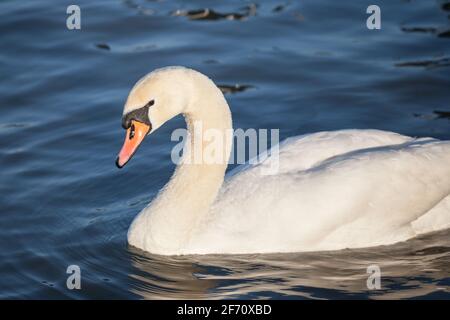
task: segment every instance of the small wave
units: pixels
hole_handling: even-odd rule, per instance
[[[231,85],[227,85],[221,84],[223,85],[218,85],[219,89],[221,90],[223,94],[232,94],[245,91],[249,89],[253,88],[255,87],[251,85],[237,84]]]
[[[413,61],[403,62],[395,64],[396,67],[421,67],[430,68],[445,67],[450,66],[450,58],[446,57],[442,57],[444,58]]]
[[[256,15],[257,5],[255,4],[250,4],[243,9],[242,12],[234,12],[224,13],[218,12],[212,9],[208,8],[193,10],[177,10],[171,14],[177,16],[184,16],[192,20],[220,20],[224,19],[229,20],[243,20],[251,16]]]

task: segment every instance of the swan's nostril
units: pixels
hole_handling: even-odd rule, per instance
[[[129,138],[130,140],[134,138],[135,134],[135,128],[134,124],[132,124],[130,129]]]

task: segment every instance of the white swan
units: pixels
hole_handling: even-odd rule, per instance
[[[269,165],[273,157],[266,159],[262,164],[245,167],[223,181],[227,164],[179,164],[171,179],[158,195],[134,220],[128,232],[128,244],[149,252],[166,255],[218,253],[222,254],[286,252],[339,249],[383,245],[405,240],[419,234],[450,227],[450,141],[441,141],[429,138],[416,139],[394,133],[375,130],[342,130],[333,132],[322,132],[290,138],[279,144],[279,173],[272,175],[262,175],[260,168]],[[120,168],[129,160],[146,135],[153,132],[167,121],[180,113],[185,117],[188,129],[194,136],[193,125],[197,120],[202,122],[203,130],[214,129],[224,132],[232,127],[231,113],[223,95],[210,79],[198,72],[181,67],[170,67],[154,71],[139,80],[130,92],[123,112],[123,126],[128,130],[124,145],[118,157],[117,164]],[[224,148],[227,157],[232,146],[230,141]],[[192,150],[189,143],[186,154]]]

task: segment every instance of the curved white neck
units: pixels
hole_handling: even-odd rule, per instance
[[[190,139],[187,139],[181,161],[170,180],[148,207],[142,211],[134,221],[130,230],[134,228],[132,236],[141,237],[146,243],[142,246],[154,252],[163,251],[178,250],[187,244],[192,233],[202,220],[206,218],[223,182],[232,146],[232,123],[231,114],[227,102],[218,88],[207,77],[200,77],[193,89],[191,101],[184,114]],[[221,135],[223,142],[221,151],[223,156],[220,163],[205,162],[204,156],[208,153],[209,144],[204,139],[212,132]],[[198,158],[199,153],[204,157]]]

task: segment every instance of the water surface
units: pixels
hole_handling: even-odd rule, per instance
[[[281,138],[311,132],[349,128],[371,128],[395,131],[407,135],[450,139],[450,3],[442,1],[376,1],[382,11],[382,30],[366,29],[366,8],[372,1],[178,1],[110,0],[77,2],[82,12],[82,30],[66,30],[66,1],[5,1],[0,2],[0,165],[2,172],[0,176],[0,298],[33,298],[37,299],[90,298],[162,299],[167,298],[284,298],[288,299],[381,298],[450,298],[450,231],[443,231],[387,247],[331,252],[259,255],[162,257],[148,254],[127,246],[126,233],[131,220],[155,195],[172,173],[170,132],[184,125],[180,116],[152,135],[125,169],[118,171],[113,162],[124,138],[120,123],[123,105],[129,90],[137,79],[155,68],[170,65],[182,65],[194,68],[208,75],[223,88],[232,110],[235,128],[279,128]],[[72,264],[80,265],[82,272],[82,290],[66,289],[66,267]],[[380,266],[382,273],[382,289],[368,291],[366,267],[373,264]]]

